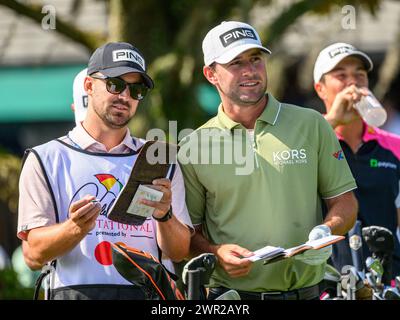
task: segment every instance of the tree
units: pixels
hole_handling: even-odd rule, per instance
[[[178,130],[185,128],[195,128],[211,116],[201,108],[197,98],[199,85],[207,83],[202,74],[203,59],[200,44],[208,30],[222,21],[233,19],[248,21],[253,8],[277,6],[277,0],[171,0],[167,1],[153,0],[141,1],[119,0],[98,0],[104,2],[108,9],[108,34],[102,34],[94,30],[88,31],[80,30],[72,20],[56,15],[56,27],[55,32],[85,47],[89,53],[106,41],[126,41],[134,44],[144,53],[150,72],[157,85],[132,121],[131,126],[136,135],[143,136],[151,128],[156,127],[166,130],[168,126],[168,120],[177,120]],[[351,5],[368,10],[371,14],[375,14],[382,0],[299,0],[286,7],[270,23],[259,30],[263,43],[267,43],[269,48],[279,47],[279,41],[287,30],[302,16],[309,13],[321,15],[325,15],[338,6]],[[37,1],[33,4],[14,0],[0,0],[0,5],[8,8],[21,15],[29,18],[40,25],[44,16],[42,10],[44,3]],[[276,83],[281,83],[280,78],[285,64],[284,57],[274,57],[274,78]],[[71,0],[70,16],[76,15],[82,7],[83,0]],[[390,82],[394,77],[393,72],[388,77],[386,73],[381,76],[382,80],[379,89],[383,91],[390,86]],[[13,172],[5,182],[11,194],[17,194],[17,185],[13,182],[15,178]],[[15,159],[1,157],[0,162],[1,168],[15,168]],[[8,202],[12,211],[16,208],[14,199],[3,195],[2,200]]]
[[[109,15],[109,31],[107,35],[79,30],[74,24],[57,15],[55,31],[84,46],[91,52],[102,43],[106,41],[125,41],[133,43],[142,51],[148,63],[150,73],[155,79],[156,87],[133,121],[132,127],[141,128],[142,134],[152,127],[167,129],[167,120],[177,120],[178,128],[196,127],[210,116],[200,106],[197,100],[199,85],[206,82],[201,72],[203,64],[200,44],[204,36],[211,26],[215,26],[221,21],[230,19],[249,20],[249,14],[255,6],[276,6],[278,1],[268,0],[178,0],[162,1],[156,0],[140,1],[118,0],[101,0],[107,3]],[[362,7],[373,13],[377,10],[381,0],[300,0],[290,5],[260,31],[263,42],[273,49],[276,44],[289,27],[306,13],[325,14],[338,6],[351,5]],[[43,17],[41,4],[27,4],[13,0],[0,0],[0,4],[9,8],[20,14],[30,18],[37,23],[41,23]],[[82,0],[73,0],[71,10],[79,11]]]

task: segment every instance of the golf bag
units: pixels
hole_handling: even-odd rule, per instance
[[[176,276],[169,272],[155,257],[148,253],[127,246],[121,243],[112,244],[112,252],[113,264],[122,277],[139,287],[145,294],[146,300],[183,300],[184,297],[176,286],[174,279],[176,280]]]

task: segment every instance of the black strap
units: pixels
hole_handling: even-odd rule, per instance
[[[311,300],[319,298],[320,292],[320,284],[318,284],[313,286],[289,291],[275,292],[255,292],[236,290],[239,294],[242,300]],[[210,288],[209,299],[214,299],[218,296],[230,290],[228,287],[220,287]]]
[[[33,150],[29,148],[25,150],[24,153],[23,158],[22,156],[21,167],[21,171],[29,154],[29,153]]]
[[[173,178],[175,173],[176,167],[176,163],[173,163],[170,165],[170,169],[166,177],[168,179],[169,179],[171,182]]]
[[[145,294],[142,289],[134,285],[118,285],[96,284],[91,284],[89,285],[76,285],[60,287],[55,289],[51,289],[51,300],[145,300],[146,298]]]
[[[38,300],[39,293],[42,286],[42,283],[45,277],[50,274],[52,270],[54,270],[56,264],[56,260],[53,260],[50,264],[46,264],[42,269],[40,274],[37,279],[35,283],[35,288],[34,293],[33,300]]]

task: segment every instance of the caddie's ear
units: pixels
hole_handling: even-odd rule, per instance
[[[93,92],[93,83],[94,79],[88,76],[87,76],[84,81],[84,88],[85,90],[88,94],[92,94]]]
[[[216,75],[215,68],[216,67],[210,66],[204,66],[203,69],[203,73],[206,78],[211,84],[216,85],[218,82]]]

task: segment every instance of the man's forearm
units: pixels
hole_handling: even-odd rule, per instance
[[[202,232],[202,227],[201,225],[197,225],[196,227],[195,225],[195,233],[192,237],[190,244],[190,256],[193,257],[199,255],[203,253],[211,253],[216,254],[218,247],[217,245],[214,245],[209,242],[204,236]]]
[[[333,129],[335,129],[339,124],[339,123],[335,118],[328,114],[324,115],[326,121],[330,124]]]
[[[328,207],[328,212],[324,222],[331,230],[332,234],[337,235],[344,235],[353,227],[357,217],[358,207],[358,203],[352,191],[343,194],[337,197],[325,200]]]
[[[24,260],[27,266],[32,270],[38,270],[42,268],[43,266],[43,264],[41,264],[37,261],[35,260],[31,257],[31,253],[28,242],[24,240],[23,242],[22,240],[22,249]]]
[[[173,262],[178,262],[182,260],[189,255],[190,236],[190,232],[188,227],[180,222],[174,215],[171,219],[165,222],[157,222],[157,240],[159,245],[161,249]]]
[[[70,251],[87,235],[76,231],[72,224],[68,220],[63,223],[44,227],[36,228],[29,231],[27,238],[29,249],[29,254],[25,257],[30,260],[32,264],[42,265],[59,257]]]

